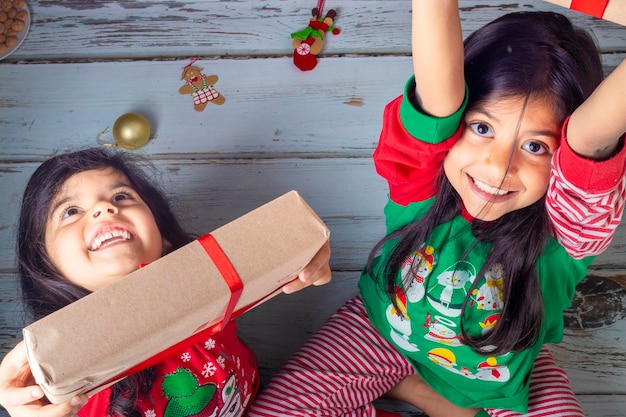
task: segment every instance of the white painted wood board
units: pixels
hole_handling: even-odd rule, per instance
[[[58,64],[0,65],[1,88],[0,93],[0,138],[4,160],[42,160],[55,151],[95,145],[97,135],[113,125],[116,118],[127,112],[142,113],[151,123],[152,139],[140,152],[155,155],[176,155],[182,159],[192,159],[199,155],[270,158],[277,154],[370,157],[380,132],[383,106],[403,91],[404,84],[411,74],[411,60],[407,57],[363,58],[325,58],[313,72],[304,73],[295,68],[289,58],[240,60],[198,61],[196,65],[203,67],[206,74],[217,74],[220,81],[214,86],[227,100],[222,106],[210,104],[203,112],[195,112],[191,95],[179,95],[182,69],[189,61],[147,61]],[[45,94],[40,88],[25,88],[34,79],[45,80]]]
[[[82,0],[62,1],[54,0],[31,0],[32,24],[30,32],[22,47],[9,57],[9,61],[30,60],[57,60],[177,58],[196,55],[206,57],[292,56],[290,34],[307,26],[311,8],[317,4],[314,0],[265,0],[243,1],[193,0],[182,2],[157,2],[149,0],[100,1]],[[342,31],[338,36],[328,35],[322,56],[354,54],[375,55],[410,54],[410,2],[403,0],[342,0],[325,2],[325,10],[335,8],[338,12],[336,24]],[[544,10],[561,12],[571,18],[576,24],[596,32],[601,49],[624,48],[625,28],[607,21],[599,21],[585,15],[540,0],[513,2],[498,0],[463,0],[459,2],[465,35],[502,14],[520,10]]]

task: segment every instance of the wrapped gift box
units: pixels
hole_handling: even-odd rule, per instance
[[[219,330],[221,325],[239,314],[281,292],[281,286],[294,279],[329,239],[329,230],[314,212],[296,192],[292,191],[262,206],[115,282],[24,328],[23,333],[27,347],[29,363],[36,381],[52,403],[61,403],[80,393],[93,393],[138,370],[155,364],[151,360],[192,335],[211,326]]]
[[[547,0],[548,2],[560,5],[595,17],[604,19],[618,23],[622,25],[626,25],[626,0]]]

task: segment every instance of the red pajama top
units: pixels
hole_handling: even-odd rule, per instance
[[[253,353],[237,336],[235,322],[230,322],[222,332],[212,334],[210,328],[192,337],[191,344],[179,350],[157,365],[157,377],[148,394],[137,401],[137,405],[144,417],[178,417],[195,416],[216,417],[220,416],[237,417],[243,416],[259,388],[259,383],[256,359]],[[93,395],[82,409],[77,414],[81,417],[102,417],[107,415],[111,390],[108,388]]]

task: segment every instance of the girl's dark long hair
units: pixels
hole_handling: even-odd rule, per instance
[[[465,77],[469,91],[468,109],[482,102],[501,98],[538,96],[549,100],[561,123],[592,93],[603,77],[601,62],[593,39],[584,31],[573,27],[570,21],[560,14],[548,12],[520,12],[502,16],[470,35],[465,42]],[[508,213],[494,221],[473,220],[471,228],[478,241],[492,244],[492,249],[484,264],[480,268],[479,276],[483,276],[492,266],[501,265],[504,273],[503,308],[499,319],[491,332],[479,337],[469,337],[461,321],[463,341],[479,353],[497,355],[530,347],[536,342],[543,320],[543,302],[535,265],[547,242],[549,221],[544,197],[530,206]],[[434,187],[437,191],[433,204],[421,218],[387,235],[373,248],[368,261],[368,272],[382,283],[390,300],[395,304],[395,288],[397,276],[403,262],[413,252],[426,243],[436,227],[450,220],[461,212],[462,204],[460,197],[441,171]],[[380,274],[375,277],[372,262],[384,244],[391,240],[397,241]],[[463,312],[469,300],[470,289],[463,305]],[[476,279],[472,288],[479,283]]]
[[[87,295],[88,291],[66,280],[53,265],[45,251],[45,230],[52,202],[67,179],[78,173],[95,169],[112,168],[126,176],[133,187],[151,210],[163,238],[169,242],[174,250],[181,247],[193,239],[181,226],[164,193],[154,185],[148,174],[142,167],[150,165],[146,161],[121,150],[100,147],[59,155],[48,160],[38,167],[29,180],[23,195],[17,234],[17,249],[18,271],[24,303],[31,320],[37,320]],[[145,394],[155,380],[154,369],[148,369],[125,379],[113,386],[110,409],[111,414],[140,417],[140,413],[135,408],[135,401],[138,396]]]

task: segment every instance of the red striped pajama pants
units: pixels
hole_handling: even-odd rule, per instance
[[[369,321],[361,298],[357,297],[346,302],[294,355],[271,380],[252,405],[247,417],[274,416],[278,417],[301,416],[377,416],[372,401],[382,396],[407,376],[416,373],[409,362],[388,342],[378,332]],[[585,416],[572,391],[566,373],[557,366],[549,350],[544,346],[537,358],[531,380],[528,416],[573,417]],[[486,412],[493,417],[511,417],[522,415],[511,411],[490,409]]]

